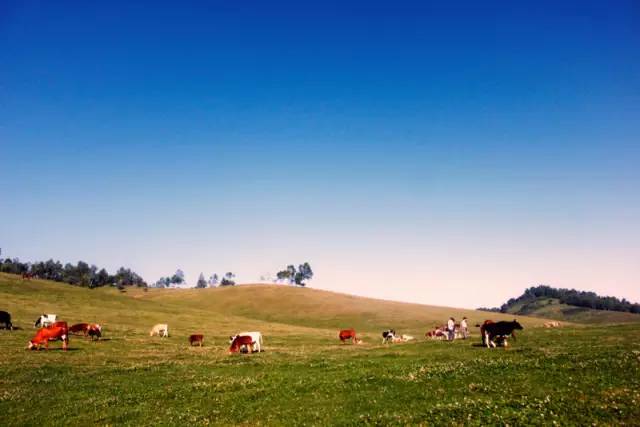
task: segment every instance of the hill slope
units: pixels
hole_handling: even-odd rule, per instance
[[[640,315],[632,313],[604,310],[598,310],[585,307],[580,307],[562,303],[556,298],[541,297],[518,302],[507,307],[505,312],[519,316],[528,316],[552,319],[569,322],[593,324],[618,323],[631,323],[640,322]]]
[[[389,328],[394,328],[401,332],[417,334],[435,325],[443,324],[451,316],[459,320],[464,316],[468,317],[470,326],[483,321],[489,317],[498,320],[513,320],[513,315],[497,314],[465,309],[405,303],[361,297],[321,290],[281,285],[270,285],[258,284],[209,289],[151,289],[147,292],[136,290],[134,296],[141,299],[167,303],[176,303],[214,313],[224,313],[245,318],[291,325],[335,330],[339,328],[353,327],[358,330],[376,332]],[[540,325],[543,321],[533,318],[521,318],[521,322],[526,326]]]

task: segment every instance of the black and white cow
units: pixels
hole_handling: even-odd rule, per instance
[[[487,347],[496,347],[496,343],[493,341],[497,338],[502,341],[505,347],[507,346],[507,337],[514,335],[514,340],[515,338],[514,330],[521,330],[524,328],[515,320],[510,322],[506,321],[501,321],[494,323],[485,323],[483,326],[484,342]]]
[[[0,311],[0,324],[4,324],[5,325],[5,329],[12,330],[13,328],[11,320],[11,314],[5,311]]]
[[[33,326],[36,328],[42,327],[46,327],[56,322],[57,316],[56,314],[42,314],[36,321]]]
[[[382,332],[382,343],[384,344],[390,342],[394,342],[395,338],[396,338],[396,334],[395,330],[391,329]]]

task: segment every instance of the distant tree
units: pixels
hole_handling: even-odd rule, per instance
[[[304,262],[306,263],[299,265],[298,270],[294,277],[294,281],[297,285],[302,286],[306,285],[305,281],[312,279],[313,275],[313,272],[308,262]]]
[[[233,279],[235,276],[236,275],[231,272],[227,272],[221,281],[220,286],[231,286],[235,285],[235,281],[233,281]]]
[[[215,287],[219,282],[219,278],[217,274],[215,272],[209,279],[209,286],[211,287]]]
[[[173,276],[171,278],[171,283],[176,284],[181,284],[185,282],[185,277],[184,273],[181,269],[177,269]]]
[[[196,288],[206,288],[207,286],[207,282],[204,277],[203,273],[201,272],[198,279],[196,286]]]

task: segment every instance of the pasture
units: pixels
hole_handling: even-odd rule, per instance
[[[247,424],[251,425],[442,424],[460,425],[517,424],[549,425],[556,424],[637,425],[640,421],[640,325],[598,326],[571,325],[558,329],[542,329],[543,319],[519,318],[525,327],[509,350],[480,348],[477,328],[471,328],[472,340],[451,342],[425,341],[424,332],[438,322],[443,323],[449,315],[470,317],[470,326],[486,318],[502,319],[491,313],[379,301],[319,291],[278,286],[256,286],[203,290],[130,290],[123,294],[114,289],[91,290],[41,281],[24,282],[14,276],[0,274],[0,310],[10,311],[19,330],[0,330],[0,420],[3,425],[86,425],[90,424],[173,425]],[[104,339],[95,342],[72,336],[68,353],[60,352],[60,343],[52,343],[48,352],[27,352],[24,347],[35,331],[32,326],[37,315],[50,312],[69,322],[101,322]],[[229,334],[245,329],[262,331],[266,352],[248,355],[226,355]],[[379,332],[390,327],[417,337],[417,342],[381,345]],[[337,338],[338,328],[354,326],[366,343],[359,345],[341,345]],[[148,337],[152,324],[166,322],[172,330],[169,338]],[[206,335],[204,347],[189,347],[188,336],[196,332]]]

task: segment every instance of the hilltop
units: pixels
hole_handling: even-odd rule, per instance
[[[574,289],[560,289],[542,285],[529,288],[519,297],[510,299],[499,308],[481,310],[521,316],[539,317],[572,322],[601,324],[610,323],[631,323],[640,322],[640,305],[632,303],[626,300],[613,297],[602,297],[593,292],[578,291]]]

